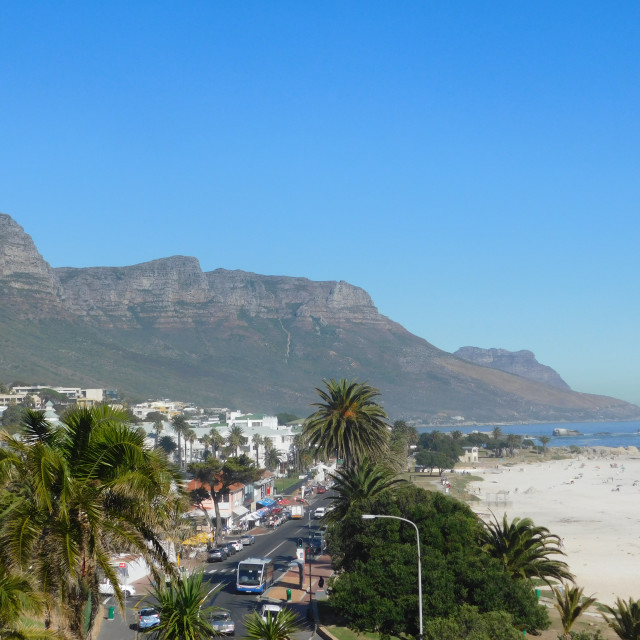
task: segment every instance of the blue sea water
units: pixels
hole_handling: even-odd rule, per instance
[[[504,434],[511,433],[530,437],[537,444],[541,443],[536,439],[540,436],[549,436],[551,440],[546,447],[591,446],[622,447],[627,446],[636,446],[640,449],[640,422],[635,420],[630,422],[597,422],[575,423],[545,423],[505,425],[486,425],[470,427],[450,427],[436,429],[445,432],[459,430],[465,435],[474,431],[485,432],[491,432],[494,426],[499,426]],[[553,431],[557,428],[568,429],[578,431],[582,435],[570,436],[553,436]],[[417,429],[419,433],[434,431],[433,428],[423,427]]]

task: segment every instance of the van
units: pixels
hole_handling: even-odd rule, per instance
[[[99,593],[103,595],[114,595],[114,588],[110,581],[104,581],[99,584]],[[127,597],[135,596],[136,594],[135,588],[131,585],[119,584],[120,589],[123,595]]]

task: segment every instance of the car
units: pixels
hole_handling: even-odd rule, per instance
[[[139,609],[138,616],[138,630],[142,630],[152,628],[160,624],[160,616],[158,611],[154,608],[150,608]]]
[[[326,514],[326,510],[325,507],[317,507],[314,512],[313,517],[315,519],[321,519]]]
[[[319,485],[317,489],[317,493],[319,494],[323,494],[326,493],[326,487],[322,485]]]
[[[227,558],[228,556],[226,549],[220,548],[215,548],[209,550],[207,557],[207,562],[221,562]]]
[[[248,534],[244,534],[246,535],[241,536],[240,540],[243,546],[249,546],[255,543],[255,536]]]
[[[113,585],[108,581],[104,581],[99,584],[99,593],[105,595],[112,595],[115,593]],[[125,597],[130,597],[136,595],[135,588],[131,585],[119,584],[120,589]]]
[[[243,544],[240,539],[233,539],[235,540],[231,540],[229,544],[230,544],[234,547],[236,551],[241,551],[243,548]]]
[[[223,635],[221,634],[232,636],[235,634],[235,623],[232,618],[230,612],[225,610],[217,610],[211,616],[210,621],[211,625],[215,630],[218,635]]]
[[[266,622],[268,620],[268,616],[271,616],[272,619],[276,617],[281,610],[282,612],[282,606],[277,604],[267,603],[262,605],[260,611],[260,615],[262,619]]]
[[[238,552],[237,551],[236,547],[230,542],[223,544],[221,548],[222,548],[226,549],[229,556],[233,555]]]

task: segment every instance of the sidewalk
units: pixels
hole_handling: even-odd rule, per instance
[[[277,583],[264,594],[265,599],[287,602],[287,590],[291,591],[291,598],[288,602],[297,603],[310,600],[309,589],[311,584],[311,599],[320,600],[327,599],[326,590],[328,586],[328,579],[333,574],[330,555],[318,555],[305,565],[304,585],[300,588],[299,572],[297,568],[290,569],[280,577]],[[318,586],[321,577],[325,580],[322,589]]]

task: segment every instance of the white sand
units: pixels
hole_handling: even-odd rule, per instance
[[[530,517],[536,525],[544,526],[564,540],[565,560],[576,577],[577,586],[584,587],[585,595],[595,594],[598,600],[612,605],[616,597],[640,599],[640,455],[634,447],[625,451],[600,448],[578,456],[571,460],[560,460],[530,464],[502,465],[475,469],[470,473],[483,476],[485,481],[472,483],[469,488],[482,499],[470,506],[487,521],[491,511],[501,520],[505,511],[510,522],[514,517]]]

